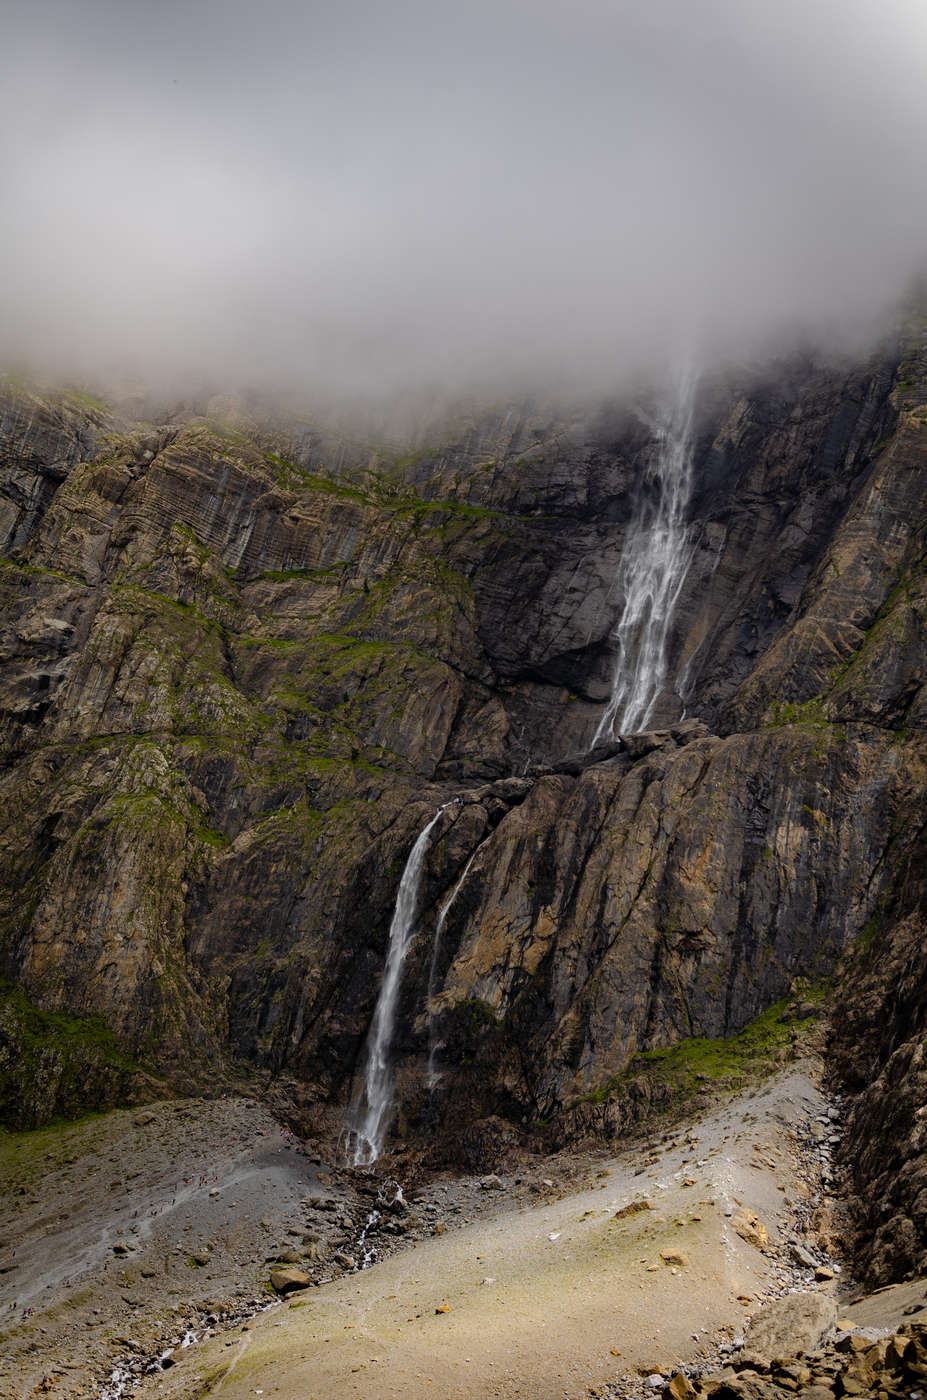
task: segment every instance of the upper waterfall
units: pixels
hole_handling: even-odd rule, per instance
[[[441,807],[416,839],[402,875],[390,929],[386,967],[367,1042],[365,1080],[362,1094],[354,1108],[353,1121],[348,1128],[348,1149],[356,1166],[373,1164],[380,1155],[393,1108],[393,1077],[390,1052],[394,1033],[402,967],[415,929],[420,879],[428,846],[430,833],[449,804]],[[367,1107],[361,1117],[364,1100]]]
[[[646,468],[645,481],[653,489],[642,492],[637,514],[630,527],[615,580],[615,588],[622,601],[622,610],[611,636],[619,643],[611,695],[594,736],[593,746],[621,732],[634,733],[646,728],[659,693],[672,681],[668,673],[667,642],[675,609],[693,554],[685,517],[691,493],[696,375],[691,369],[683,370],[659,406],[654,423],[656,450]]]

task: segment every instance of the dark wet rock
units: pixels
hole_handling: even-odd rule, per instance
[[[274,1271],[270,1275],[270,1284],[278,1294],[285,1294],[303,1289],[310,1286],[312,1281],[307,1273],[295,1268],[287,1268]]]
[[[597,745],[591,749],[569,755],[550,766],[548,771],[575,777],[594,765],[613,759],[622,753],[625,747],[623,741],[616,740]]]
[[[533,782],[527,778],[511,777],[494,782],[489,788],[489,795],[494,798],[499,799],[509,804],[517,804],[524,800],[533,787]]]
[[[655,751],[674,746],[673,736],[669,730],[651,731],[637,734],[621,735],[621,742],[623,749],[632,760],[637,760]]]
[[[678,745],[683,746],[696,740],[711,737],[711,732],[706,724],[698,719],[687,719],[671,725],[669,731],[673,739]]]

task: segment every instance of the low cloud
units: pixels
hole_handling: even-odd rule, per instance
[[[327,0],[270,0],[259,6],[244,0],[35,0],[7,19],[0,85],[4,124],[0,353],[65,373],[106,373],[115,365],[179,384],[185,377],[331,393],[398,393],[430,386],[498,393],[540,382],[603,389],[679,353],[743,354],[793,336],[837,337],[867,332],[927,265],[927,15],[913,0],[878,6],[853,0],[782,0],[763,6],[736,0]]]

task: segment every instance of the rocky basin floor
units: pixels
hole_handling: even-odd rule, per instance
[[[673,1131],[667,1126],[635,1144],[528,1159],[514,1174],[432,1179],[402,1191],[398,1180],[333,1166],[333,1149],[299,1142],[253,1099],[186,1100],[108,1114],[67,1127],[5,1137],[2,1142],[0,1396],[23,1400],[26,1395],[189,1396],[384,1397],[401,1394],[522,1397],[645,1396],[671,1386],[682,1396],[728,1384],[794,1390],[832,1382],[849,1361],[835,1350],[779,1379],[750,1365],[749,1326],[763,1303],[797,1294],[825,1299],[866,1344],[881,1345],[908,1317],[863,1321],[857,1292],[841,1272],[839,1181],[831,1157],[839,1142],[843,1105],[821,1092],[811,1060],[730,1098]],[[904,1304],[913,1320],[925,1287],[916,1285]]]

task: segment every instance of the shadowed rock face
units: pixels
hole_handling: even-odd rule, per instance
[[[733,1032],[788,992],[796,976],[821,978],[899,894],[918,845],[925,783],[924,492],[927,485],[927,395],[922,334],[913,328],[898,348],[863,365],[782,364],[762,378],[707,379],[701,389],[691,522],[697,546],[668,646],[674,671],[688,667],[687,711],[709,725],[667,732],[592,765],[549,766],[591,742],[610,684],[617,600],[609,595],[651,440],[646,404],[578,412],[515,409],[464,425],[443,445],[401,460],[358,448],[271,406],[224,399],[131,422],[88,402],[7,387],[2,454],[6,556],[0,575],[2,603],[2,972],[40,1012],[102,1017],[121,1054],[185,1088],[253,1067],[287,1083],[293,1117],[325,1129],[343,1115],[382,977],[387,933],[401,871],[415,838],[441,803],[458,796],[436,827],[421,886],[421,923],[405,967],[396,1046],[402,1132],[440,1134],[495,1115],[518,1122],[548,1117],[622,1073],[634,1051]],[[5,1076],[16,1086],[17,1017],[7,1008]],[[58,1092],[51,1072],[48,1091],[19,1116],[49,1116]],[[438,914],[473,858],[433,953]],[[428,1093],[429,1054],[441,1077]]]

